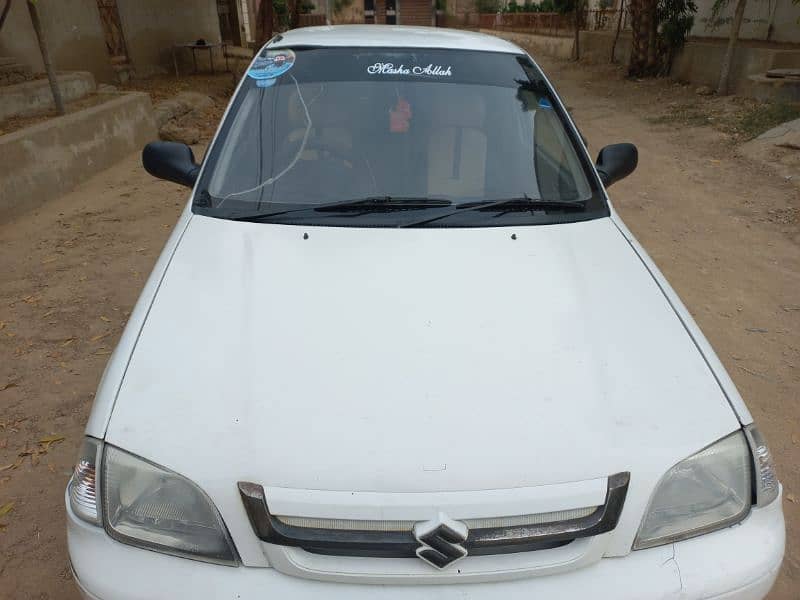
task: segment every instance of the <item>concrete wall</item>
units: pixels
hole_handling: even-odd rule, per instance
[[[55,107],[48,79],[39,79],[33,81],[0,87],[0,121],[15,116],[26,116],[44,112]],[[58,75],[59,85],[63,99],[67,102],[82,98],[95,91],[96,86],[92,74],[88,72],[75,72]]]
[[[151,103],[148,95],[143,93],[108,94],[111,100],[96,106],[37,124],[0,137],[0,206],[0,219],[5,219],[36,207],[71,190],[80,182],[117,162],[131,153],[140,151],[144,144],[157,138]]]
[[[800,5],[794,5],[791,0],[772,0],[768,1],[751,1],[747,3],[744,18],[740,34],[743,39],[752,39],[765,40],[772,23],[771,41],[800,43],[800,26],[797,21],[800,17]],[[710,21],[711,11],[714,0],[696,0],[698,11],[695,17],[695,24],[691,32],[691,36],[708,37],[729,37],[730,27],[736,4],[735,0],[731,0],[725,9],[721,12],[718,23],[714,24]]]
[[[732,90],[739,95],[750,95],[750,75],[761,74],[772,68],[800,68],[800,51],[753,47],[744,45],[737,48],[731,67]],[[718,84],[722,61],[726,48],[724,43],[718,43],[698,41],[690,41],[675,58],[671,76],[677,79],[695,84],[708,85],[715,89]]]
[[[518,45],[528,51],[534,59],[540,54],[566,59],[572,58],[573,46],[574,41],[572,37],[555,37],[539,35],[498,31],[482,29],[481,32],[497,36],[510,41]]]
[[[210,43],[218,43],[221,37],[215,0],[117,0],[117,3],[129,57],[137,77],[146,77],[155,73],[169,71],[172,67],[172,56],[171,51],[173,44],[192,42],[201,38]],[[207,52],[198,52],[198,68],[207,68],[208,64]],[[215,50],[215,63],[218,67],[224,64],[220,50]],[[184,64],[191,60],[191,54],[186,51],[181,53],[181,59]]]
[[[582,31],[580,34],[581,50],[581,59],[592,62],[601,63],[607,63],[610,59],[610,54],[614,36],[608,33],[588,31]],[[628,64],[631,55],[632,43],[629,32],[621,32],[615,48],[615,62],[625,65]]]
[[[90,71],[100,82],[112,82],[114,77],[105,43],[105,39],[97,7],[96,0],[39,0],[38,5],[42,25],[55,68],[60,71],[69,70]],[[12,4],[7,20],[0,34],[0,56],[10,56],[16,58],[18,62],[28,65],[35,71],[43,71],[43,66],[37,40],[33,30],[25,0],[15,0]]]

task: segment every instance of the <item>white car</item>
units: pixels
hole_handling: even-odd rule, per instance
[[[406,600],[764,598],[781,566],[785,536],[780,490],[766,444],[728,374],[680,301],[610,205],[605,188],[634,170],[638,157],[632,144],[607,146],[595,165],[565,107],[532,58],[510,42],[474,33],[424,28],[344,26],[300,29],[278,36],[262,49],[243,79],[204,160],[197,166],[189,147],[160,141],[147,146],[142,159],[149,173],[193,188],[192,197],[153,271],[100,384],[74,475],[66,492],[69,551],[76,582],[86,598],[107,600],[242,599]]]

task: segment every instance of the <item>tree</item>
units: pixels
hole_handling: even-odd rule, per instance
[[[720,78],[717,90],[718,95],[727,95],[729,91],[730,70],[739,36],[746,6],[746,0],[737,0],[736,6],[728,43],[721,67]],[[717,0],[713,8],[717,10],[717,5],[724,6],[729,0]],[[712,9],[712,15],[717,11]]]
[[[630,0],[632,34],[632,50],[628,70],[629,76],[637,77],[663,75],[668,74],[676,51],[683,45],[693,24],[697,7],[693,0]]]
[[[9,12],[12,0],[6,0],[2,13],[0,13],[0,29],[1,31],[4,24]]]
[[[655,74],[654,65],[656,54],[656,43],[657,25],[655,18],[656,0],[630,0],[632,39],[632,50],[628,70],[629,77],[641,77]]]
[[[625,0],[620,0],[620,6],[618,14],[618,19],[615,32],[615,36],[611,46],[610,55],[610,62],[613,63],[615,62],[615,50],[619,39],[625,7]]]
[[[43,33],[39,16],[37,4],[37,0],[27,0],[27,3],[32,24],[39,46],[45,69],[49,82],[57,114],[61,115],[65,114],[65,110],[63,100],[54,69],[51,60],[46,40]]]
[[[256,41],[258,47],[262,46],[273,37],[273,4],[272,0],[262,0],[258,3],[256,23]]]
[[[575,62],[580,60],[580,35],[581,19],[584,3],[585,0],[575,0],[574,15],[574,45],[573,54]]]

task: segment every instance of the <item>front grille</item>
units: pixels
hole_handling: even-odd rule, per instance
[[[301,548],[312,553],[345,556],[389,557],[394,558],[415,557],[420,544],[413,535],[414,521],[395,520],[391,521],[313,518],[293,516],[275,516],[270,513],[262,485],[239,481],[240,494],[256,535],[267,543]],[[624,503],[629,481],[629,472],[614,474],[608,478],[606,498],[603,505],[562,511],[512,516],[460,520],[470,529],[463,547],[473,556],[540,550],[561,547],[579,538],[595,536],[613,530],[617,525]]]
[[[412,531],[417,521],[413,520],[368,520],[317,518],[277,515],[273,518],[285,525],[298,528],[322,529],[333,531],[361,531],[394,532]],[[460,520],[470,529],[503,528],[532,525],[572,520],[588,516],[601,507],[591,507],[560,511],[503,517],[466,519]]]

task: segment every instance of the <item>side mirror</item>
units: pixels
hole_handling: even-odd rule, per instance
[[[142,163],[146,171],[155,177],[183,185],[192,188],[197,178],[200,167],[195,161],[193,153],[190,147],[184,144],[164,141],[155,141],[147,144],[142,153]]]
[[[599,152],[596,164],[596,168],[603,184],[607,187],[631,174],[636,169],[638,162],[638,151],[635,145],[628,143],[623,143],[606,146]]]

